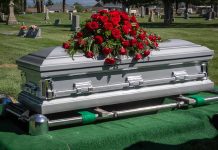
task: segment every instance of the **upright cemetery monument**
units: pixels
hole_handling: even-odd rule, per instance
[[[16,18],[14,14],[14,5],[13,0],[10,0],[9,7],[9,13],[8,17],[7,22],[8,25],[13,24],[17,24],[18,23]]]

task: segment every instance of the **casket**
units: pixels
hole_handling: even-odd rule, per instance
[[[74,110],[125,103],[151,99],[193,92],[210,90],[214,87],[214,83],[208,78],[207,65],[209,60],[212,59],[214,52],[206,47],[183,40],[172,39],[167,41],[160,43],[159,50],[153,51],[149,57],[139,61],[135,61],[130,57],[125,57],[119,58],[117,65],[109,65],[104,63],[104,58],[100,57],[93,59],[87,58],[80,54],[76,54],[73,58],[61,47],[54,47],[45,49],[25,56],[17,60],[18,67],[22,72],[22,92],[19,94],[18,101],[31,111],[42,114],[49,114]]]

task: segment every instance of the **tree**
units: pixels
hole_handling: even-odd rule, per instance
[[[46,4],[46,6],[50,6],[54,4],[52,0],[48,0]]]
[[[82,12],[84,9],[84,8],[80,3],[76,2],[75,4],[74,2],[74,5],[76,9],[78,12]]]
[[[63,12],[67,11],[66,10],[66,0],[63,0]]]

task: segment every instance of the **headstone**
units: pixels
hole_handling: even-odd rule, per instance
[[[212,18],[212,11],[209,11],[206,16],[206,20],[211,20]]]
[[[72,20],[73,14],[71,11],[69,14],[69,20],[73,21]]]
[[[211,19],[215,19],[216,17],[216,12],[214,11],[212,11],[212,12],[211,16],[212,14]]]
[[[25,37],[30,38],[37,38],[41,37],[41,29],[37,27],[30,27],[28,31],[29,32],[27,32]]]
[[[46,13],[46,5],[43,5],[43,13]]]
[[[141,17],[144,18],[145,16],[145,7],[143,6],[141,6]]]
[[[56,19],[54,23],[55,26],[57,26],[61,24],[61,20],[60,19]]]
[[[10,0],[9,7],[9,15],[7,20],[7,24],[9,25],[12,24],[17,24],[18,23],[16,18],[14,14],[14,5],[13,0]]]
[[[189,14],[190,13],[186,12],[184,14],[184,19],[189,19]]]
[[[151,10],[148,20],[148,22],[154,22],[154,14],[153,10]]]
[[[156,12],[157,19],[161,18],[160,13],[161,12]]]
[[[71,30],[74,31],[78,31],[80,28],[80,16],[78,15],[73,15],[72,21],[72,25]]]
[[[45,18],[44,20],[47,20],[45,21],[49,20],[49,11],[50,10],[46,9]]]

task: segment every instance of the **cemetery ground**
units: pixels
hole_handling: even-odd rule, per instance
[[[16,97],[20,90],[20,82],[21,84],[20,72],[17,68],[16,63],[16,59],[22,56],[32,52],[37,51],[43,48],[56,46],[60,46],[65,41],[69,38],[72,32],[70,31],[71,25],[68,14],[54,13],[50,15],[50,20],[47,22],[43,21],[44,19],[44,14],[32,14],[20,15],[16,16],[20,24],[16,25],[11,25],[9,26],[4,23],[0,23],[0,92],[11,96]],[[194,16],[187,20],[186,20],[181,17],[176,17],[175,23],[170,26],[166,27],[162,24],[163,20],[155,18],[156,23],[147,23],[148,18],[138,18],[138,20],[141,24],[141,26],[145,27],[148,32],[154,32],[159,34],[164,40],[172,38],[177,38],[187,40],[199,44],[203,45],[215,51],[215,55],[213,59],[209,64],[209,70],[210,78],[218,85],[218,23],[218,19],[216,20],[207,21],[203,18]],[[42,38],[33,39],[29,38],[24,38],[16,36],[23,21],[27,25],[35,25],[39,26],[42,30]],[[80,21],[84,23],[84,20],[89,18],[91,14],[87,13],[79,14],[81,16]],[[61,24],[57,26],[54,26],[55,19],[61,19]]]

